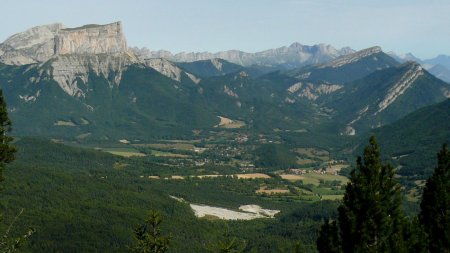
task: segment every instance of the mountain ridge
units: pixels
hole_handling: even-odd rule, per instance
[[[133,50],[138,57],[143,59],[148,58],[165,58],[177,62],[190,62],[202,60],[208,60],[216,58],[220,58],[236,64],[244,66],[259,65],[265,65],[270,66],[283,65],[287,68],[291,68],[314,64],[322,63],[335,58],[339,56],[354,52],[351,48],[347,47],[336,49],[330,45],[324,44],[318,44],[311,46],[303,45],[297,42],[295,42],[289,46],[285,46],[273,49],[270,49],[254,53],[249,53],[237,50],[228,50],[215,53],[205,52],[192,52],[188,53],[184,52],[173,54],[167,50],[151,51],[146,48],[133,48]]]
[[[429,73],[417,63],[413,62],[408,62],[401,65],[376,71],[369,75],[363,78],[347,84],[336,96],[329,106],[333,108],[338,108],[338,118],[345,120],[348,129],[347,134],[353,135],[356,132],[369,130],[373,128],[385,125],[399,119],[407,114],[430,104],[441,102],[450,96],[450,85],[435,77]]]

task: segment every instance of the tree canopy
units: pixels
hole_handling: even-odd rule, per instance
[[[427,181],[423,194],[421,205],[421,211],[419,215],[419,220],[422,225],[425,232],[428,236],[428,248],[431,253],[438,252],[450,252],[450,153],[446,144],[444,145],[438,154],[437,157],[438,162],[433,174]]]
[[[404,252],[405,248],[403,240],[403,232],[404,216],[401,207],[401,203],[400,186],[394,178],[395,173],[392,166],[381,162],[380,155],[380,150],[375,138],[372,136],[369,141],[369,145],[364,150],[363,157],[358,157],[356,163],[356,167],[351,173],[342,204],[338,207],[338,220],[330,223],[327,221],[322,227],[317,243],[319,252],[344,252],[348,253],[359,252]]]
[[[3,97],[3,93],[0,89],[0,181],[3,180],[3,171],[6,165],[11,162],[15,159],[14,154],[16,150],[11,144],[13,138],[8,135],[11,130],[11,121],[8,116],[7,110],[6,103]]]

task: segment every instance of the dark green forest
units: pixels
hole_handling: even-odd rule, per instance
[[[44,140],[26,138],[18,140],[15,144],[18,149],[16,161],[9,166],[5,173],[6,180],[2,183],[1,208],[4,213],[5,225],[9,224],[20,209],[25,209],[14,229],[16,236],[31,226],[36,231],[21,250],[25,252],[125,252],[133,243],[133,228],[144,220],[151,210],[156,210],[162,213],[164,221],[162,229],[172,237],[169,252],[203,252],[207,246],[223,238],[227,230],[229,235],[245,240],[246,252],[284,252],[293,248],[297,242],[301,242],[307,252],[315,252],[315,241],[322,219],[335,213],[337,203],[333,201],[323,201],[314,203],[265,200],[246,194],[246,188],[253,186],[251,181],[228,179],[196,179],[180,181],[170,180],[150,180],[139,176],[144,172],[168,170],[159,165],[137,162],[96,151],[70,147]],[[168,196],[175,195],[193,201],[225,207],[236,207],[240,204],[255,203],[268,208],[276,207],[282,210],[282,215],[275,219],[264,219],[248,221],[229,221],[197,219],[187,204],[179,203]],[[119,163],[128,164],[125,168],[119,169],[113,165]]]

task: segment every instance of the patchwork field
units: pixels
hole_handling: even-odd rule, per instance
[[[290,190],[286,189],[282,189],[278,188],[274,189],[268,189],[267,186],[261,186],[260,189],[256,190],[255,193],[260,194],[270,194],[268,195],[275,194],[285,194],[290,193]]]
[[[345,196],[343,195],[322,195],[321,198],[323,200],[340,200]]]
[[[304,157],[309,158],[313,160],[318,159],[322,161],[327,161],[330,159],[328,151],[315,148],[297,148],[295,151],[296,153],[302,157]]]
[[[175,153],[173,152],[168,152],[156,150],[151,150],[150,155],[158,157],[165,157],[182,158],[186,158],[191,157],[188,155]]]
[[[249,174],[236,174],[235,176],[239,179],[267,179],[272,178],[269,175],[261,173],[253,173]]]
[[[157,149],[172,150],[177,150],[194,151],[195,147],[194,145],[190,143],[176,142],[174,143],[160,143],[140,144],[135,144],[132,146],[139,147],[145,147]]]
[[[347,183],[348,182],[348,178],[339,175],[325,174],[310,172],[311,173],[306,173],[302,175],[290,174],[284,174],[280,175],[281,178],[286,180],[293,181],[303,181],[304,184],[310,184],[318,186],[318,184],[319,186],[321,181],[338,181],[342,185]]]

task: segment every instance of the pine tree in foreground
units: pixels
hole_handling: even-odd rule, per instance
[[[432,176],[427,181],[423,194],[421,205],[421,211],[419,215],[419,220],[425,232],[428,236],[428,248],[430,253],[441,253],[450,252],[450,152],[445,144],[437,155],[438,163]]]
[[[358,157],[355,169],[351,172],[350,181],[346,187],[346,192],[344,196],[343,202],[338,209],[338,220],[333,223],[326,222],[322,227],[317,243],[318,248],[320,253],[331,252],[360,253],[391,253],[399,253],[407,251],[403,238],[403,229],[405,222],[404,216],[401,206],[400,186],[394,178],[395,173],[393,167],[388,164],[383,164],[380,159],[380,150],[375,138],[372,136],[369,142],[369,146],[364,149],[363,157]]]

